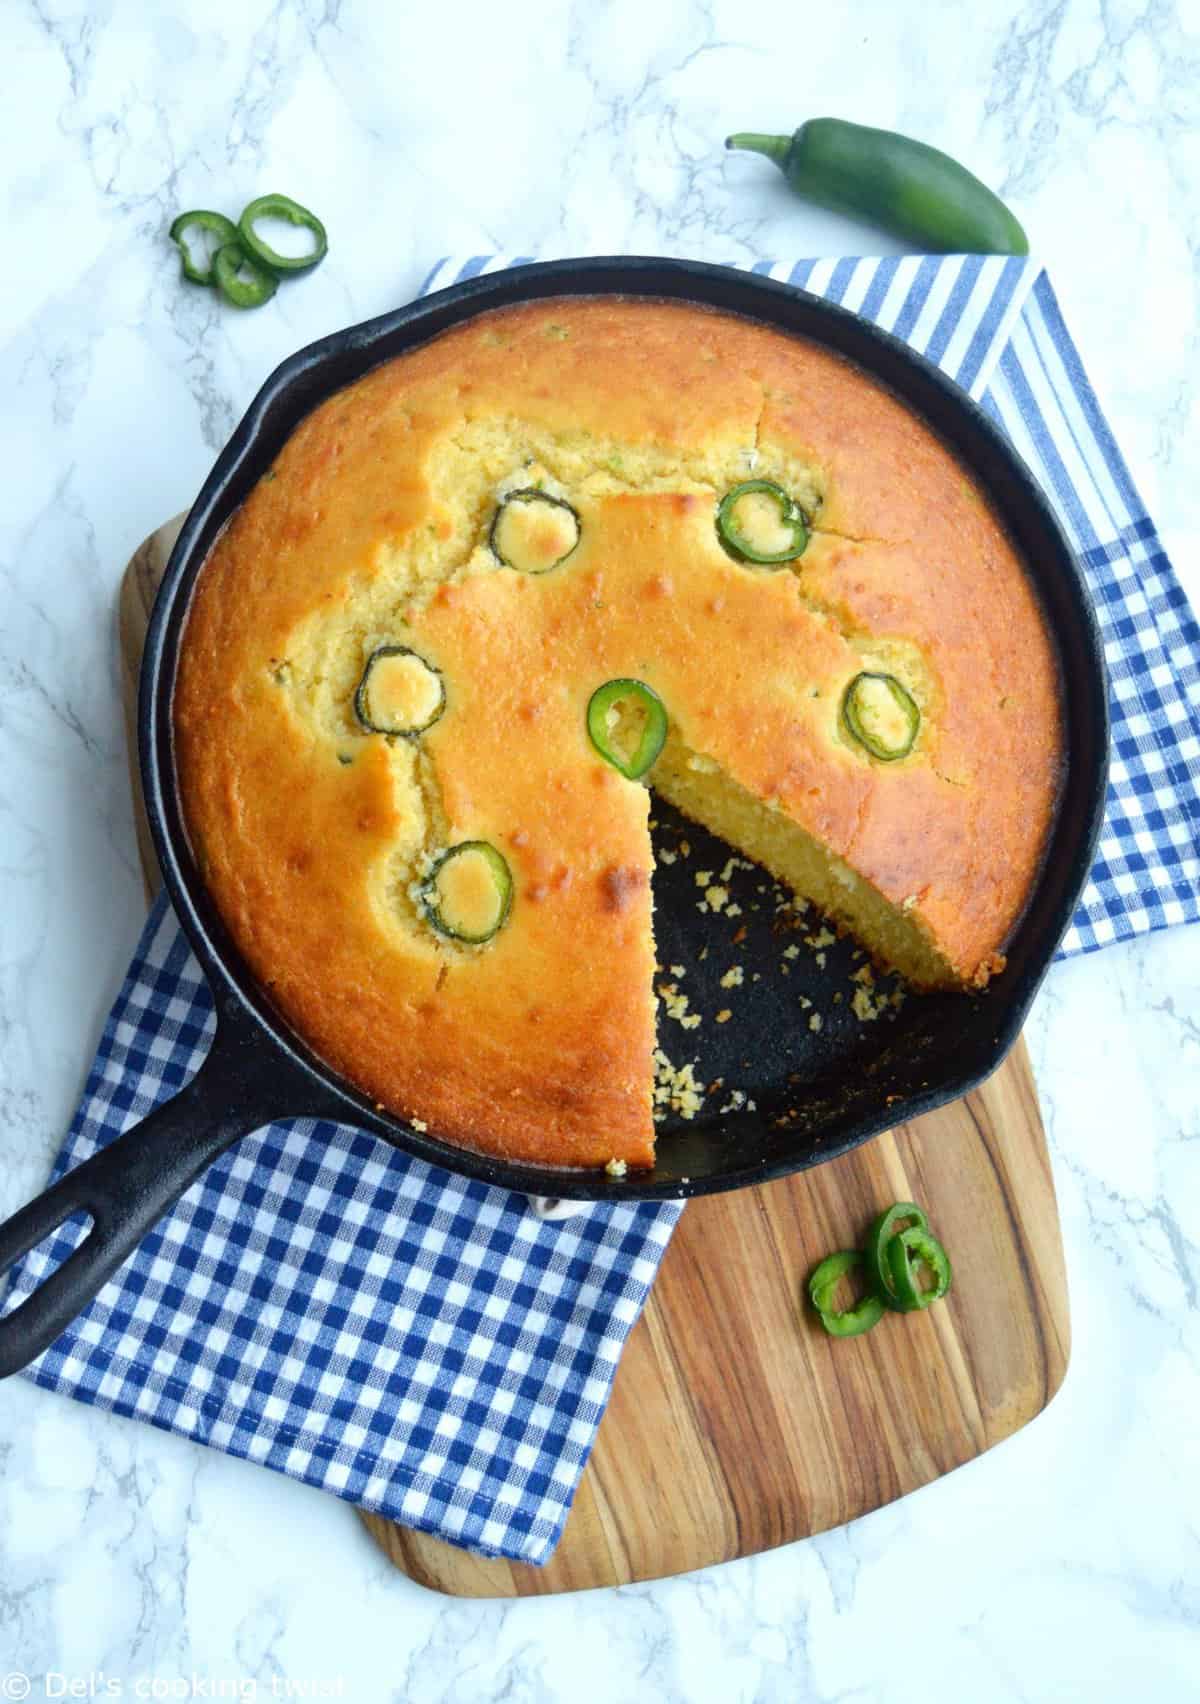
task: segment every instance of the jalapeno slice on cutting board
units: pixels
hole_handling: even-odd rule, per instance
[[[923,1210],[913,1202],[897,1202],[876,1217],[869,1234],[864,1252],[869,1276],[875,1292],[890,1308],[901,1309],[891,1277],[887,1254],[889,1244],[900,1228],[914,1227],[928,1231],[928,1220]]]
[[[657,694],[643,682],[628,677],[607,681],[592,694],[587,708],[586,721],[590,741],[599,755],[628,779],[636,780],[650,768],[662,750],[668,727],[667,709]]]
[[[501,563],[518,571],[539,574],[549,571],[567,559],[578,545],[581,532],[579,516],[569,502],[534,488],[519,488],[508,493],[497,508],[489,534],[489,547]]]
[[[465,841],[450,848],[438,858],[422,886],[422,898],[427,919],[438,932],[466,944],[479,945],[490,941],[506,923],[512,904],[512,875],[506,860],[496,848],[486,841]]]
[[[408,647],[388,643],[374,650],[368,660],[354,698],[355,717],[365,730],[390,735],[412,736],[425,731],[443,714],[446,701],[444,682],[440,672]]]
[[[952,1267],[943,1245],[923,1227],[914,1225],[894,1235],[887,1245],[886,1259],[896,1306],[901,1312],[922,1310],[946,1295],[952,1283]],[[928,1284],[921,1283],[922,1275],[928,1276]]]
[[[890,762],[903,758],[911,752],[920,727],[920,711],[914,699],[895,677],[884,673],[861,672],[847,685],[842,704],[843,723],[853,739],[880,761]]]
[[[762,565],[777,565],[796,559],[804,552],[808,542],[807,522],[801,508],[781,486],[764,478],[740,483],[727,492],[718,506],[716,523],[718,535],[726,550],[739,560]]]
[[[826,1331],[832,1336],[847,1337],[859,1335],[873,1328],[883,1316],[884,1304],[876,1294],[869,1292],[849,1309],[838,1309],[833,1306],[833,1295],[841,1279],[851,1273],[858,1273],[864,1265],[864,1257],[858,1249],[840,1251],[823,1259],[810,1275],[808,1286],[810,1299]]]

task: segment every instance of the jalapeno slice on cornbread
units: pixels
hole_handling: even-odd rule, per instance
[[[359,723],[366,731],[392,735],[412,736],[425,731],[443,714],[446,701],[444,682],[440,672],[408,647],[390,644],[376,648],[369,657],[354,697],[354,712]]]
[[[808,529],[803,511],[782,487],[772,481],[759,479],[742,482],[726,493],[718,506],[716,522],[718,535],[725,548],[737,559],[761,565],[781,564],[799,557],[808,544]]]
[[[466,841],[453,846],[439,857],[422,887],[422,899],[427,919],[438,932],[465,944],[480,945],[492,939],[508,919],[512,901],[512,876],[506,860],[494,846],[484,841]]]
[[[850,683],[843,697],[842,714],[844,725],[851,736],[873,756],[882,761],[895,761],[908,755],[912,750],[920,725],[920,711],[914,699],[897,679],[889,674],[861,672]]]
[[[494,515],[489,536],[490,549],[501,563],[518,571],[536,574],[547,572],[567,559],[578,545],[581,532],[579,516],[569,502],[534,488],[519,488],[505,495]]]
[[[636,780],[650,768],[662,750],[668,727],[667,711],[657,693],[643,682],[629,678],[618,678],[606,682],[593,693],[588,704],[586,722],[591,743],[600,756],[626,778]]]

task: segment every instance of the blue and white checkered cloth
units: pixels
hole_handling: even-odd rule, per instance
[[[214,1164],[89,1308],[29,1371],[36,1382],[275,1468],[407,1524],[484,1553],[543,1563],[554,1548],[601,1418],[625,1338],[637,1318],[679,1212],[678,1205],[602,1206],[559,1224],[534,1218],[522,1198],[437,1171],[349,1127],[302,1119],[266,1127]],[[755,268],[840,301],[895,331],[940,364],[994,414],[1049,491],[1083,560],[1098,608],[1111,673],[1114,751],[1107,820],[1096,867],[1062,950],[1070,954],[1200,915],[1200,633],[1087,382],[1046,276],[1028,261],[954,257],[822,261]],[[86,1158],[186,1083],[207,1050],[213,1027],[212,1000],[169,908],[157,903],[107,1026],[55,1177]],[[8,1303],[15,1306],[75,1244],[78,1233],[66,1226],[16,1269]],[[426,289],[514,262],[481,258],[437,267]]]

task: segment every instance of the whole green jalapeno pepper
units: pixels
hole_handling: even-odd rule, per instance
[[[1002,201],[973,174],[943,152],[902,134],[825,117],[804,122],[792,136],[740,132],[727,138],[726,148],[756,151],[774,161],[796,193],[826,208],[876,223],[925,252],[1028,254],[1028,240],[1019,222]]]

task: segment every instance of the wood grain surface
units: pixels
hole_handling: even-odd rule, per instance
[[[667,1576],[764,1550],[846,1522],[937,1478],[1009,1436],[1040,1412],[1061,1384],[1069,1353],[1068,1303],[1056,1202],[1034,1085],[1023,1041],[982,1090],[793,1179],[689,1203],[620,1364],[611,1401],[559,1547],[544,1568],[480,1558],[371,1515],[361,1517],[393,1563],[429,1588],[459,1596],[502,1597],[555,1593]],[[831,1340],[801,1305],[802,1283],[814,1263],[831,1250],[859,1242],[875,1212],[899,1198],[921,1201],[955,1261],[955,1284],[949,1300],[918,1316],[890,1316],[861,1339]],[[120,632],[139,843],[149,890],[159,885],[133,757],[138,667],[150,605],[180,524],[177,519],[149,537],[128,565],[120,596]]]

